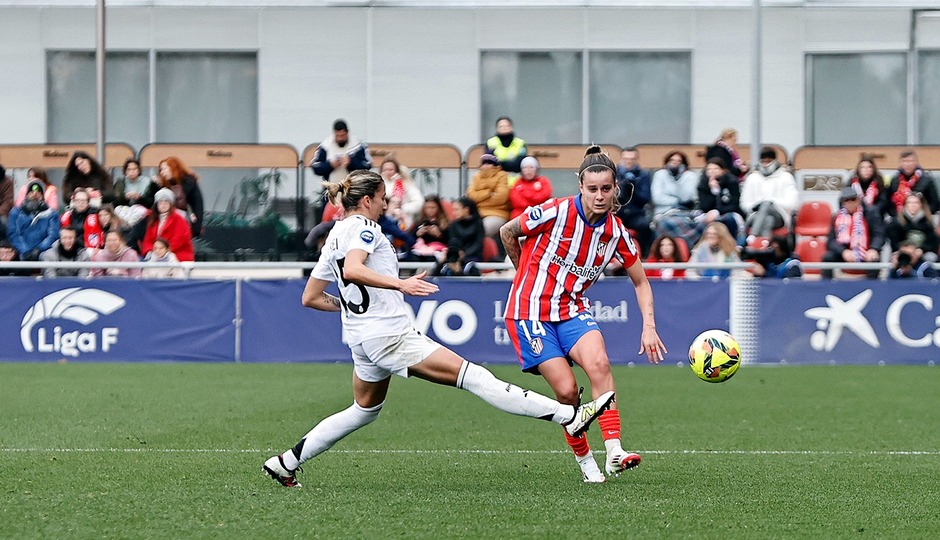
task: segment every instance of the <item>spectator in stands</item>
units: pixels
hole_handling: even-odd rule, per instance
[[[885,242],[884,224],[876,210],[866,208],[861,204],[859,195],[853,186],[845,186],[840,193],[840,208],[835,214],[827,243],[828,252],[823,256],[822,262],[876,262],[880,260],[880,252]],[[833,277],[833,269],[822,269],[822,278],[829,279]],[[879,273],[878,269],[866,272],[869,278],[876,279]]]
[[[665,234],[683,238],[687,245],[693,245],[698,239],[700,235],[693,218],[696,211],[699,179],[698,175],[688,169],[688,160],[684,153],[677,150],[666,155],[663,168],[653,174],[651,189],[651,196],[654,207],[654,215],[652,227],[658,237]]]
[[[888,215],[888,209],[889,201],[887,195],[887,188],[884,177],[878,169],[872,157],[863,155],[847,185],[855,187],[863,203],[866,207],[875,209],[883,219]]]
[[[139,161],[135,158],[128,158],[123,165],[123,177],[115,183],[115,195],[114,206],[129,206],[140,204],[141,199],[146,192],[152,181],[149,176],[141,175],[141,166]]]
[[[9,240],[3,239],[0,242],[0,263],[9,262],[20,262],[21,259],[16,249]],[[28,276],[32,275],[32,271],[27,268],[5,268],[0,265],[0,276]]]
[[[892,180],[886,196],[889,198],[888,213],[892,216],[897,216],[903,209],[907,196],[912,192],[918,192],[924,195],[923,201],[929,214],[940,210],[940,199],[936,184],[931,174],[923,170],[919,164],[916,153],[912,150],[908,150],[901,153],[900,163],[898,171]]]
[[[526,142],[515,135],[512,120],[506,116],[500,116],[496,122],[496,134],[486,141],[486,153],[495,156],[501,169],[507,172],[508,185],[512,186],[519,177],[521,172],[521,161],[527,154]]]
[[[161,188],[154,196],[155,201],[150,213],[146,220],[146,227],[140,246],[140,252],[146,255],[152,251],[154,243],[158,237],[165,239],[168,243],[170,249],[180,261],[194,261],[194,248],[192,240],[190,224],[174,206],[177,199],[173,191],[168,188]]]
[[[159,162],[159,169],[158,173],[140,200],[141,204],[152,208],[156,202],[155,197],[156,193],[165,188],[171,190],[175,197],[174,205],[186,215],[190,225],[192,238],[200,236],[202,232],[204,213],[203,195],[199,183],[197,174],[188,168],[179,158],[170,156]],[[174,248],[173,250],[183,261],[181,252]]]
[[[13,195],[14,189],[14,183],[12,178],[6,175],[6,169],[0,164],[0,239],[6,239],[6,230],[10,212],[14,205],[14,199]]]
[[[740,258],[737,244],[725,225],[717,220],[707,225],[700,240],[691,251],[690,262],[699,263],[731,263],[740,262]],[[727,278],[733,272],[729,269],[707,268],[693,269],[694,274],[703,277],[712,277]]]
[[[143,261],[156,264],[163,263],[178,263],[179,261],[175,254],[170,250],[169,243],[166,239],[159,237],[154,240],[151,251],[144,257]],[[178,267],[153,267],[142,269],[142,276],[148,278],[169,278],[171,277],[180,278],[184,277],[182,269]]]
[[[528,207],[539,205],[552,197],[552,186],[549,179],[539,174],[539,162],[535,157],[527,156],[521,161],[521,176],[512,186],[509,193],[509,197],[511,205],[510,219],[522,214]]]
[[[705,157],[706,161],[716,158],[722,160],[723,168],[735,177],[741,182],[744,181],[748,168],[747,164],[739,155],[735,147],[737,143],[738,133],[734,128],[726,128],[721,132],[720,136],[713,145],[706,148],[706,153]]]
[[[683,251],[679,249],[676,238],[669,235],[662,235],[655,240],[652,245],[649,256],[645,261],[652,263],[678,263],[687,262],[687,257]],[[655,269],[647,268],[645,271],[648,278],[657,278],[665,280],[674,279],[680,279],[685,277],[685,269],[664,268],[660,269]]]
[[[441,260],[446,253],[449,238],[448,234],[449,220],[440,198],[438,195],[431,194],[425,197],[425,202],[412,230],[412,235],[416,237],[416,242],[411,251],[411,259],[423,261],[434,262]]]
[[[94,206],[103,202],[112,202],[114,197],[113,185],[111,176],[94,158],[82,151],[77,151],[72,156],[66,168],[62,186],[62,195],[66,201],[71,200],[72,193],[76,188],[83,187],[91,191],[88,197],[96,199]]]
[[[44,188],[42,183],[38,181],[31,181],[27,187],[27,197],[23,204],[12,209],[9,216],[7,235],[9,240],[23,261],[38,261],[41,252],[49,249],[58,238],[59,228],[59,217],[56,211],[49,208],[44,201]]]
[[[776,150],[772,147],[766,146],[761,149],[759,166],[748,175],[742,187],[740,199],[740,206],[744,212],[749,235],[760,237],[772,237],[774,231],[783,227],[789,228],[799,201],[799,195],[795,178],[790,172],[780,165],[777,159]]]
[[[311,229],[305,239],[304,243],[308,251],[307,260],[314,261],[319,259],[320,252],[329,233],[337,222],[343,219],[345,211],[342,205],[338,205],[337,209],[330,219],[322,221]]]
[[[475,207],[482,218],[485,235],[497,239],[499,232],[499,228],[509,220],[511,207],[509,199],[509,191],[508,174],[500,168],[499,162],[495,155],[485,153],[481,158],[480,169],[472,178],[466,194],[475,204]]]
[[[320,176],[327,182],[342,182],[350,172],[357,170],[367,170],[373,168],[372,160],[367,144],[361,141],[355,136],[350,135],[347,123],[341,119],[337,119],[333,125],[333,134],[320,143],[310,164],[311,168],[315,174]],[[325,190],[323,196],[316,204],[320,215],[327,202]]]
[[[639,151],[635,148],[631,147],[623,150],[617,168],[617,184],[619,189],[618,200],[620,207],[616,214],[627,228],[634,232],[642,253],[648,254],[653,240],[653,235],[647,210],[647,206],[651,201],[651,187],[652,181],[650,171],[639,166]]]
[[[101,231],[99,245],[93,247],[98,249],[102,248],[104,244],[104,237],[107,232],[113,229],[119,229],[130,247],[136,246],[138,242],[129,226],[116,214],[114,205],[106,203],[99,208],[97,217],[99,226]],[[86,240],[86,248],[91,247]]]
[[[99,225],[96,211],[91,208],[90,203],[90,196],[87,188],[77,188],[72,192],[70,205],[68,210],[60,216],[60,223],[61,227],[72,227],[76,229],[79,241],[84,247],[89,238],[97,235],[101,236],[101,230]],[[103,244],[103,237],[101,241]]]
[[[717,158],[710,158],[701,176],[698,187],[699,209],[703,213],[702,222],[707,223],[717,220],[725,224],[732,236],[741,244],[744,236],[744,226],[743,213],[740,207],[740,182],[737,178],[724,169],[723,162]]]
[[[138,254],[134,249],[127,246],[124,238],[119,230],[111,230],[106,235],[105,248],[97,251],[92,257],[92,262],[139,262],[140,258]],[[111,267],[107,268],[92,268],[90,272],[91,277],[111,276],[112,277],[140,277],[142,272],[140,268],[118,268]]]
[[[771,237],[769,248],[758,252],[745,250],[745,259],[751,260],[750,272],[757,277],[782,279],[787,278],[798,278],[803,276],[802,266],[798,257],[793,251],[788,234]]]
[[[386,189],[386,196],[389,202],[388,207],[392,212],[390,216],[401,224],[405,229],[410,229],[422,208],[424,204],[424,196],[413,180],[409,172],[402,167],[398,161],[393,158],[386,158],[380,168],[380,173],[385,183]]]
[[[924,194],[917,192],[910,192],[907,197],[904,205],[897,217],[886,224],[886,233],[893,251],[900,249],[901,243],[907,241],[911,242],[916,248],[923,250],[925,260],[932,262],[936,260],[940,242],[933,221],[933,217],[925,207],[923,200]]]
[[[475,264],[483,260],[484,224],[475,203],[471,198],[464,196],[453,202],[454,220],[448,228],[449,239],[446,263],[440,267],[438,273],[445,276],[481,275]]]
[[[46,262],[87,262],[91,260],[88,250],[82,247],[78,239],[77,229],[70,227],[62,227],[59,232],[59,238],[51,248],[41,253],[40,260]],[[43,268],[43,275],[48,278],[57,277],[89,277],[89,268]]]
[[[889,278],[893,279],[914,278],[937,278],[938,274],[930,261],[924,260],[923,256],[924,254],[923,250],[915,246],[913,242],[907,241],[903,241],[897,251],[893,253],[891,258],[892,268],[889,273]]]
[[[59,196],[59,192],[57,187],[49,181],[46,170],[38,167],[32,167],[27,170],[27,185],[22,186],[16,195],[15,206],[21,205],[26,198],[26,190],[28,183],[37,180],[41,181],[44,185],[45,192],[44,199],[48,207],[54,210],[58,211],[60,206]]]

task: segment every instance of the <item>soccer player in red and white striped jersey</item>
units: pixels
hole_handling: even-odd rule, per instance
[[[508,331],[524,371],[542,375],[553,389],[560,403],[578,404],[580,397],[571,362],[580,365],[590,380],[592,396],[616,390],[603,338],[589,310],[590,304],[584,293],[599,277],[614,256],[622,262],[635,287],[643,323],[639,354],[645,353],[650,363],[660,363],[666,350],[656,331],[652,290],[643,270],[636,245],[615,213],[617,201],[616,165],[598,146],[588,148],[579,170],[579,194],[570,198],[555,199],[531,208],[502,227],[500,233],[506,251],[517,270],[510,293],[505,314]],[[620,439],[620,416],[615,404],[598,419],[607,451],[605,470],[608,475],[615,475],[640,463],[639,454],[624,451]],[[597,465],[584,434],[575,437],[565,434],[581,469],[585,482],[604,482],[606,478]]]

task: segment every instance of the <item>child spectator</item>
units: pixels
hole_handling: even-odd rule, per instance
[[[154,239],[152,250],[144,257],[144,262],[153,263],[178,263],[179,261],[174,253],[170,250],[168,241],[161,237]],[[183,273],[180,267],[154,267],[144,269],[142,275],[148,278],[168,278],[172,277],[179,278],[183,277]]]
[[[449,240],[446,263],[441,267],[439,273],[446,276],[479,275],[479,271],[474,264],[483,260],[483,244],[484,240],[483,223],[475,203],[468,197],[464,196],[454,201],[453,207],[455,219],[448,228]]]

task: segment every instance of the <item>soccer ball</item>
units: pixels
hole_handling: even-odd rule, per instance
[[[708,330],[695,337],[689,351],[689,364],[695,375],[707,382],[718,383],[730,379],[736,372],[741,362],[741,349],[734,337],[722,330]]]

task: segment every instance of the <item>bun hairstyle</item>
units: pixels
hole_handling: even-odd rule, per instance
[[[609,171],[616,180],[616,165],[606,153],[602,149],[599,145],[591,145],[585,152],[584,158],[579,168],[578,173],[579,181],[583,179],[584,172],[600,172]]]
[[[351,210],[356,208],[363,197],[372,197],[377,193],[380,187],[384,185],[384,181],[380,175],[370,170],[356,170],[347,175],[343,182],[323,182],[323,186],[328,195],[330,201],[342,206],[346,210]]]

